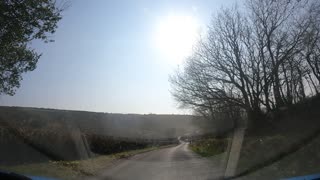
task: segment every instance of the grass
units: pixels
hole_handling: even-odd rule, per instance
[[[51,161],[43,163],[29,164],[20,165],[14,166],[10,166],[0,167],[0,169],[7,171],[13,172],[26,175],[37,176],[49,177],[63,179],[77,179],[90,176],[95,176],[99,175],[102,171],[111,166],[114,161],[119,159],[128,158],[131,156],[141,153],[150,151],[158,149],[164,147],[168,146],[161,146],[159,147],[150,147],[142,149],[123,152],[110,155],[103,155],[92,158],[86,160],[68,161]]]
[[[207,139],[205,139],[193,142],[189,146],[191,150],[203,157],[208,157],[223,153],[224,152],[225,152],[227,148],[228,141],[227,139],[209,138]]]
[[[253,168],[259,164],[269,161],[272,157],[276,157],[277,154],[286,150],[287,146],[292,143],[292,139],[282,135],[272,135],[274,136],[254,137],[245,137],[243,144],[242,143],[241,153],[238,166],[237,172],[240,173]]]
[[[320,111],[318,110],[320,105],[320,95],[306,100],[297,104],[291,106],[287,109],[277,112],[273,118],[268,119],[272,123],[272,127],[264,128],[257,126],[255,132],[256,133],[247,133],[244,139],[242,146],[241,152],[236,175],[242,175],[253,174],[264,169],[270,169],[269,174],[274,176],[277,174],[277,178],[268,178],[271,179],[278,179],[282,177],[289,177],[295,175],[302,175],[319,171],[318,165],[320,154],[319,152],[311,149],[319,149],[320,136],[319,121]],[[304,146],[309,147],[308,153],[298,153],[299,151],[303,152]],[[278,171],[271,171],[272,168],[278,166]],[[257,180],[262,178],[253,178]],[[317,159],[317,163],[313,162]],[[288,157],[295,157],[291,159]],[[269,175],[264,177],[270,177]]]
[[[240,174],[247,170],[251,170],[241,178],[235,178],[238,179],[280,179],[289,177],[300,176],[311,174],[316,174],[320,172],[319,162],[320,158],[320,134],[308,140],[300,142],[303,144],[296,144],[290,148],[284,148],[285,155],[279,151],[281,145],[275,146],[270,145],[272,144],[274,145],[279,144],[283,144],[287,141],[291,141],[288,137],[284,137],[278,136],[270,137],[262,139],[270,142],[264,142],[266,146],[260,148],[255,151],[254,149],[247,149],[250,147],[258,147],[256,143],[253,139],[248,140],[252,142],[246,147],[242,150],[247,151],[240,159],[240,164],[238,165]],[[267,164],[267,166],[263,166],[259,167],[259,164],[263,163],[267,163],[272,160],[272,163]],[[261,158],[257,158],[259,153]],[[252,167],[258,167],[253,169]]]

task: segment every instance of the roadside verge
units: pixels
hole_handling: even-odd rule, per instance
[[[35,176],[39,176],[55,178],[62,179],[76,179],[99,175],[101,172],[111,166],[117,161],[121,159],[126,159],[135,155],[164,148],[175,146],[176,145],[166,145],[164,146],[155,146],[142,149],[128,151],[109,155],[99,155],[93,158],[88,159],[84,160],[66,161],[51,161],[43,163],[28,164],[13,166],[0,167],[1,171],[2,170],[13,172],[25,175]]]

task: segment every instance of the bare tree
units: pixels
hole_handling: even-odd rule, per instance
[[[263,111],[269,112],[305,99],[307,95],[306,87],[318,92],[314,77],[319,80],[319,60],[318,56],[319,50],[319,12],[319,2],[309,0],[292,1],[248,0],[245,7],[246,12],[240,10],[236,7],[229,9],[222,9],[218,15],[213,18],[208,30],[207,36],[201,39],[196,47],[192,56],[188,58],[183,70],[178,71],[170,80],[173,85],[172,94],[182,107],[189,107],[204,115],[214,118],[216,114],[223,112],[235,112],[240,110],[235,107],[245,110],[250,119],[259,119]]]

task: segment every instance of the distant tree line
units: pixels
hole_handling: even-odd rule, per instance
[[[308,97],[318,95],[320,90],[319,86],[320,80],[320,1],[314,0],[247,0],[243,6],[237,6],[227,9],[222,9],[212,20],[206,35],[200,39],[192,55],[186,61],[184,67],[176,72],[170,79],[173,86],[172,94],[181,106],[191,108],[196,112],[211,118],[225,116],[224,118],[236,118],[242,110],[246,113],[250,120],[255,120],[266,114],[302,101]]]

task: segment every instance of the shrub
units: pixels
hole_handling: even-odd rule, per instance
[[[86,137],[88,141],[91,151],[98,154],[111,154],[125,151],[139,149],[145,148],[150,144],[148,144],[144,142],[140,142],[128,139],[122,138],[113,138],[108,136],[95,134],[86,134]]]
[[[229,141],[225,138],[220,139],[216,138],[211,138],[207,139],[204,139],[197,141],[192,142],[190,145],[191,150],[204,157],[207,157],[219,154],[225,152],[227,148],[228,142]]]

